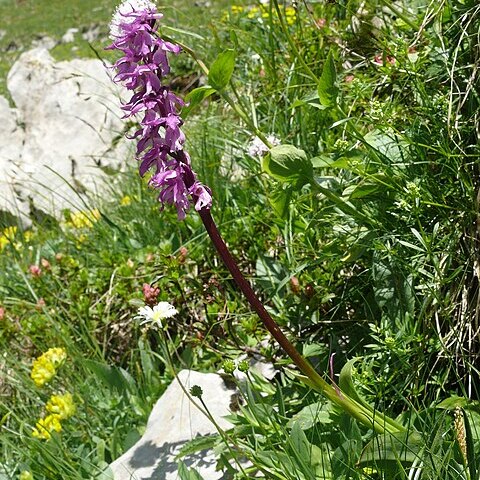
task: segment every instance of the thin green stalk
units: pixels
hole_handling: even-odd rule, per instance
[[[283,31],[288,42],[295,56],[302,65],[310,77],[318,84],[319,80],[318,78],[305,61],[304,57],[298,49],[294,42],[292,37],[289,32],[278,3],[278,0],[272,0]]]
[[[202,396],[198,396],[199,400],[207,413],[208,418],[212,423],[216,429],[232,455],[235,461],[245,478],[248,478],[246,473],[243,468],[240,462],[239,462],[230,445],[231,440],[226,433],[220,426],[215,419],[209,410],[208,407],[203,400]]]

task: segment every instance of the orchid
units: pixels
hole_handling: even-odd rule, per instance
[[[181,129],[183,121],[178,111],[186,104],[161,81],[170,71],[168,54],[178,54],[181,50],[180,46],[161,38],[157,30],[158,22],[163,15],[157,11],[156,6],[148,0],[126,0],[117,8],[111,23],[110,33],[113,43],[107,48],[120,51],[124,55],[113,65],[116,71],[115,82],[120,83],[133,92],[129,101],[122,106],[125,118],[141,114],[140,128],[130,137],[137,140],[137,158],[139,162],[139,172],[142,177],[153,168],[149,184],[159,191],[158,199],[163,205],[172,203],[176,207],[179,219],[185,218],[187,210],[193,205],[196,210],[211,208],[212,199],[210,190],[198,181],[195,173],[192,169],[188,153],[184,150],[185,136]]]

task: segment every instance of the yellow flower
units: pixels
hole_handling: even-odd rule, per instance
[[[35,360],[34,361],[32,366],[31,377],[37,387],[41,387],[46,383],[47,383],[54,377],[57,368],[61,366],[67,357],[65,349],[57,347],[55,348],[51,348],[44,353]]]
[[[231,5],[231,10],[233,14],[243,13],[242,12],[244,11],[244,7],[242,6],[233,5],[232,7]]]
[[[127,206],[131,204],[132,202],[132,200],[130,196],[126,195],[120,201],[120,205],[125,206]]]
[[[4,229],[3,234],[7,239],[12,240],[13,240],[17,232],[17,227],[15,226],[11,226]]]
[[[32,230],[28,230],[24,232],[24,239],[26,243],[29,243],[33,237],[34,235],[33,231]]]
[[[52,395],[46,405],[46,409],[50,414],[55,415],[61,420],[67,419],[74,415],[76,408],[73,400],[73,396],[69,393],[66,393],[62,395]]]
[[[248,12],[247,17],[251,19],[255,17],[260,11],[260,9],[258,7],[254,6],[253,8],[252,6]]]
[[[52,431],[61,432],[62,428],[58,415],[53,415],[51,414],[42,419],[37,422],[35,427],[32,432],[32,436],[36,438],[48,440],[50,439]]]
[[[296,19],[296,12],[294,8],[290,6],[287,6],[285,10],[285,15],[287,24],[290,25],[294,24]]]
[[[67,357],[67,356],[66,352],[64,348],[56,347],[55,348],[51,348],[46,351],[42,356],[44,356],[52,363],[55,368],[57,368],[63,364],[63,363]]]
[[[5,228],[1,234],[0,235],[0,251],[2,251],[9,243],[13,243],[13,241],[17,232],[17,227],[15,226],[12,226]]]
[[[19,476],[19,480],[34,480],[33,474],[29,471],[22,471]]]
[[[98,209],[91,209],[93,210],[86,211],[70,212],[70,220],[66,222],[67,225],[76,229],[88,228],[92,228],[94,223],[101,217],[101,215]]]
[[[42,356],[35,360],[33,364],[31,373],[31,377],[37,387],[42,387],[44,384],[49,382],[55,375],[56,371],[52,363],[47,359]]]

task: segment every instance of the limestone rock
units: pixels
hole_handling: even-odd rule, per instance
[[[179,381],[183,384],[187,391],[194,385],[199,385],[203,391],[203,399],[215,419],[221,428],[227,429],[231,425],[222,417],[230,413],[229,406],[235,391],[226,387],[224,382],[219,375],[211,373],[205,374],[183,369],[178,375],[178,381],[174,380],[156,404],[149,418],[145,433],[141,439],[129,450],[110,465],[115,480],[172,480],[177,479],[177,463],[174,458],[185,442],[200,435],[206,435],[216,433],[215,428],[208,418],[191,403],[181,387]],[[215,471],[215,460],[212,454],[203,452],[199,454],[187,457],[183,461],[187,466],[196,468],[205,480],[215,480],[224,478],[222,472]]]
[[[0,198],[0,209],[11,209],[12,205],[21,206],[24,211],[30,196],[36,207],[55,215],[59,214],[63,208],[75,209],[81,202],[68,183],[74,186],[78,192],[99,190],[104,180],[103,167],[118,168],[122,165],[125,157],[116,156],[112,146],[114,138],[121,135],[123,127],[119,105],[119,91],[112,83],[106,68],[100,60],[75,59],[71,61],[55,62],[46,48],[36,48],[21,55],[8,74],[6,83],[16,108],[10,108],[5,99],[0,98],[0,121],[10,134],[0,136],[0,190],[4,198]]]

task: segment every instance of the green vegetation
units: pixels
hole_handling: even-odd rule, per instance
[[[480,9],[474,0],[436,2],[349,1],[345,2],[297,2],[297,8],[264,4],[215,6],[215,14],[191,16],[188,2],[175,5],[176,29],[165,28],[165,33],[191,47],[208,66],[221,51],[234,50],[235,68],[229,82],[228,66],[214,67],[208,82],[214,89],[193,93],[185,126],[188,149],[200,179],[214,191],[213,216],[242,270],[283,329],[324,378],[334,381],[350,396],[395,419],[406,428],[396,436],[379,435],[348,416],[301,381],[237,290],[217,256],[195,211],[179,223],[173,210],[159,211],[154,196],[132,166],[105,198],[94,198],[77,213],[68,211],[61,222],[36,220],[30,230],[3,225],[0,262],[0,373],[1,476],[18,479],[21,471],[31,471],[35,479],[108,479],[105,468],[140,437],[152,405],[172,378],[164,343],[174,352],[174,368],[230,372],[239,356],[256,352],[275,364],[279,374],[270,382],[251,374],[239,409],[232,414],[227,446],[222,435],[212,438],[221,468],[229,470],[232,478],[319,479],[479,479],[480,451],[478,264],[478,136],[479,86],[478,30]],[[41,13],[27,24],[11,15],[1,49],[15,28],[21,30],[17,40],[27,49],[34,30],[58,37],[68,28],[100,23],[104,33],[112,4],[98,1],[99,15],[86,3],[61,17],[66,22],[44,30],[39,24],[55,24],[55,10],[25,1],[23,12],[37,7]],[[143,303],[142,284],[158,286],[158,300],[171,302],[179,311],[164,333],[140,326],[134,317]],[[53,392],[71,392],[77,410],[47,442],[31,435]],[[30,377],[32,361],[52,347],[63,347],[68,355],[49,384],[38,387]],[[201,69],[185,53],[172,63],[177,90],[191,90],[183,79],[200,76]],[[254,130],[282,141],[266,157],[247,153]],[[234,457],[251,461],[246,472],[226,464]],[[209,29],[194,24],[201,19],[209,24]],[[0,16],[10,4],[0,3]]]

